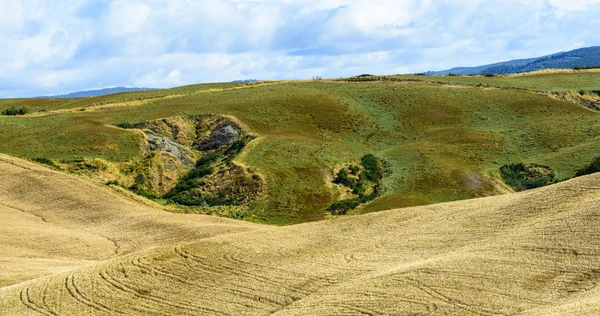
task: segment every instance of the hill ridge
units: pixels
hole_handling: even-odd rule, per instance
[[[546,69],[572,69],[577,66],[586,67],[600,66],[600,46],[594,46],[576,49],[569,51],[556,53],[539,57],[513,60],[472,67],[457,67],[447,70],[426,72],[427,75],[446,75],[450,74],[469,75],[473,74],[477,75],[484,74],[508,74],[523,73]]]

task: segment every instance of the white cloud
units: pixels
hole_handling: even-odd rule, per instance
[[[146,5],[140,2],[118,1],[114,1],[111,5],[106,24],[112,33],[117,36],[127,36],[132,33],[140,32],[148,21],[149,17],[152,12],[152,9]]]
[[[583,10],[587,9],[589,5],[593,4],[600,3],[600,0],[549,0],[550,4],[560,10],[567,11],[579,10]]]
[[[600,0],[455,0],[451,1],[413,0],[212,0],[189,1],[185,0],[76,0],[70,1],[0,0],[0,40],[5,46],[0,52],[0,96],[15,96],[53,94],[101,86],[138,85],[161,87],[202,82],[254,78],[264,79],[307,78],[314,76],[340,76],[366,72],[377,73],[415,72],[535,56],[586,46],[598,45],[597,31],[600,26]]]

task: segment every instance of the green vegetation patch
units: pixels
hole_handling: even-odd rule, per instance
[[[577,171],[576,176],[581,176],[590,174],[600,172],[600,155],[599,157],[595,157],[590,164],[582,168]]]
[[[505,183],[511,187],[516,191],[522,191],[540,187],[555,183],[558,181],[557,175],[551,167],[538,164],[529,164],[517,163],[515,164],[503,165],[500,169],[501,176]]]
[[[38,163],[46,165],[55,169],[62,169],[61,167],[56,164],[51,160],[47,158],[39,157],[31,159],[31,160]]]
[[[24,115],[28,113],[29,113],[29,111],[26,107],[22,106],[18,108],[17,108],[14,106],[11,107],[2,111],[1,114],[4,115],[9,116]]]
[[[382,182],[384,177],[384,169],[382,160],[369,153],[361,158],[360,166],[354,165],[341,169],[336,176],[332,183],[341,185],[349,189],[354,197],[337,201],[329,207],[329,211],[334,215],[342,215],[364,203],[374,200],[380,195]]]
[[[140,129],[147,134],[149,155],[146,160],[132,166],[134,171],[138,172],[135,182],[129,187],[131,191],[151,199],[158,199],[181,206],[191,207],[246,206],[260,196],[263,189],[263,181],[261,177],[232,162],[255,137],[244,132],[238,124],[225,117],[214,115],[192,115],[183,117],[173,117],[136,123],[119,123],[118,127]],[[178,169],[168,175],[164,171],[174,164],[179,163]],[[193,164],[186,166],[191,156],[201,156]],[[155,161],[156,153],[172,159]],[[172,185],[164,191],[167,179],[171,179]],[[157,174],[156,169],[163,170]],[[161,181],[150,181],[157,178]]]

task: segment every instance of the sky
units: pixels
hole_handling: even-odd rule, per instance
[[[306,79],[314,77],[341,77],[365,73],[380,74],[411,73],[446,69],[458,66],[472,66],[513,59],[535,57],[583,47],[600,45],[600,0],[214,0],[112,0],[0,0],[0,97],[30,97],[117,86],[163,88],[190,84],[248,79]]]

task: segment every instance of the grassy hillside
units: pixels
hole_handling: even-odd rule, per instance
[[[249,133],[256,136],[233,162],[259,175],[265,182],[265,193],[251,203],[223,215],[274,224],[291,224],[327,218],[331,204],[348,196],[346,189],[332,182],[338,170],[360,162],[361,157],[370,153],[382,160],[386,169],[379,198],[356,209],[352,214],[477,197],[508,192],[499,179],[498,170],[502,165],[519,162],[544,164],[554,169],[561,179],[570,177],[600,151],[600,115],[581,106],[556,100],[540,94],[516,90],[450,86],[424,82],[355,82],[305,81],[246,84],[201,85],[178,88],[166,95],[164,90],[108,96],[102,102],[97,98],[83,99],[65,109],[16,117],[0,117],[0,152],[26,158],[46,158],[64,164],[95,158],[103,159],[107,169],[119,175],[146,154],[144,136],[140,131],[115,127],[124,123],[132,124],[163,118],[202,114],[217,114],[234,119]],[[531,77],[528,82],[542,90],[555,90],[549,82],[559,82],[551,74]],[[587,81],[578,74],[566,74],[563,89],[570,89]],[[108,172],[94,172],[91,167],[83,173],[101,181],[110,180]],[[521,85],[525,77],[491,78]],[[213,213],[209,208],[191,208],[184,212]],[[600,77],[600,73],[590,71],[593,80]],[[594,82],[585,87],[596,88]]]
[[[37,235],[0,231],[1,238],[37,255],[37,260],[63,260],[81,267],[56,269],[54,274],[0,289],[0,315],[334,315],[394,315],[415,314],[496,315],[596,315],[600,310],[600,242],[596,234],[600,218],[599,175],[592,175],[531,191],[473,200],[395,210],[286,227],[255,230],[260,226],[224,220],[163,214],[131,203],[73,177],[42,169],[15,159],[3,157],[0,169],[7,180],[0,191],[0,200],[22,210],[10,212],[5,206],[0,214],[2,222],[20,213],[28,218],[53,237],[44,239],[48,247],[36,243]],[[111,254],[111,242],[101,242],[105,238],[114,239],[126,249],[140,245],[139,252]],[[10,276],[22,269],[34,276],[31,266],[3,265],[3,273]],[[63,229],[80,232],[70,236],[72,243],[57,240]],[[81,263],[91,253],[113,259]],[[74,245],[73,249],[65,248],[55,249],[54,245]],[[223,235],[225,226],[237,234]],[[113,208],[106,213],[98,209],[109,206]],[[127,213],[120,220],[118,211]],[[148,248],[153,243],[164,246]]]
[[[568,70],[550,70],[528,73],[509,75],[501,75],[492,77],[482,76],[426,76],[420,75],[398,76],[391,76],[393,77],[425,81],[428,82],[439,82],[490,86],[495,87],[516,88],[537,91],[557,92],[573,90],[574,91],[584,90],[589,91],[596,91],[600,90],[600,71],[596,70],[584,70],[580,71]]]

